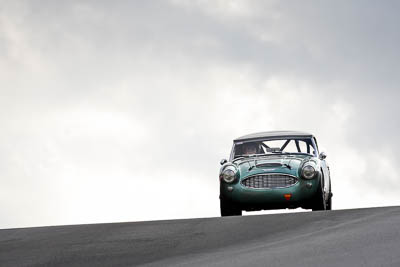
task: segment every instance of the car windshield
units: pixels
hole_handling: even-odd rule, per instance
[[[239,142],[235,143],[234,148],[234,158],[261,155],[286,154],[308,154],[316,156],[316,148],[315,144],[311,138],[302,139],[292,138],[290,139],[270,139],[258,141]]]

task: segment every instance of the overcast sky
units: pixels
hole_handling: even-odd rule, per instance
[[[327,153],[332,175],[334,209],[392,205],[399,205],[400,181],[397,153],[400,149],[399,135],[400,33],[399,1],[241,1],[237,0],[189,1],[0,1],[0,228],[48,225],[148,220],[219,216],[218,183],[219,159],[228,157],[234,138],[248,133],[273,130],[298,130],[312,132]]]

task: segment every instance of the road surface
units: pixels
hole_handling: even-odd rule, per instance
[[[0,230],[0,266],[135,266],[139,265],[156,266],[300,266],[400,266],[400,207],[377,208],[282,214],[219,218],[212,218],[103,224],[8,229]]]

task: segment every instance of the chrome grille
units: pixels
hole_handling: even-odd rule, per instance
[[[257,175],[254,175],[247,178],[246,178],[241,182],[243,186],[251,188],[279,188],[288,187],[293,185],[297,183],[297,178],[293,176],[285,174],[261,174]]]

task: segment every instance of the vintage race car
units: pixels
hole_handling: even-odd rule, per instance
[[[220,179],[220,202],[221,216],[241,215],[243,210],[247,211],[276,209],[295,208],[301,207],[305,209],[320,210],[332,210],[332,193],[329,167],[325,159],[327,154],[318,150],[317,140],[312,134],[292,131],[273,131],[246,135],[233,140],[233,145],[229,161],[225,159],[221,160]]]

